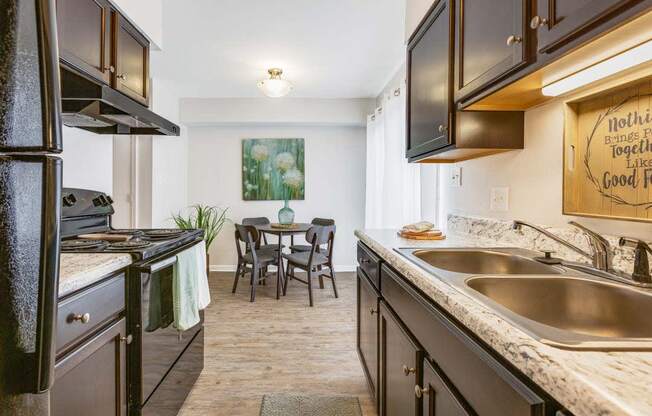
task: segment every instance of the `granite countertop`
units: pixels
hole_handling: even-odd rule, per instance
[[[123,253],[62,253],[60,259],[59,298],[92,284],[112,273],[126,267],[133,262],[131,255]]]
[[[400,247],[507,247],[496,240],[469,234],[451,234],[444,241],[417,241],[403,239],[397,236],[395,230],[356,230],[355,235],[440,306],[447,311],[564,406],[576,415],[652,415],[652,396],[649,391],[652,384],[652,352],[618,352],[572,351],[559,349],[540,343],[505,320],[501,316],[442,280],[430,274],[393,250]]]

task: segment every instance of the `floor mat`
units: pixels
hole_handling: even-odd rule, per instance
[[[260,416],[361,416],[362,414],[358,398],[353,396],[331,395],[332,396],[286,394],[271,394],[263,396],[260,414]]]

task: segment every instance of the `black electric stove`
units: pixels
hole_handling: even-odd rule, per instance
[[[101,192],[83,189],[64,188],[62,193],[63,197],[62,212],[62,238],[61,251],[77,253],[130,253],[136,261],[143,260],[166,254],[192,242],[201,240],[203,236],[202,230],[158,229],[115,229],[111,227],[111,217],[114,213],[111,197]],[[80,237],[90,234],[97,234],[120,235],[130,238],[126,241],[113,241]]]
[[[64,188],[61,227],[61,251],[76,253],[130,253],[135,261],[127,268],[127,304],[126,313],[128,330],[133,340],[127,347],[128,371],[128,398],[130,415],[159,415],[176,414],[203,368],[204,335],[203,328],[203,312],[200,311],[201,321],[193,327],[180,332],[174,326],[174,270],[178,253],[193,247],[203,239],[203,230],[159,229],[125,230],[111,228],[111,217],[114,213],[111,197],[101,192],[81,189]],[[127,236],[124,241],[115,241],[115,235]]]

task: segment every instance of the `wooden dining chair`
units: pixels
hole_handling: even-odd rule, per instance
[[[290,251],[295,252],[306,252],[311,250],[311,244],[294,244],[294,237],[292,234],[291,239]],[[312,225],[323,226],[335,226],[335,220],[331,219],[320,218],[316,217],[311,222]]]
[[[236,292],[238,282],[240,277],[244,277],[248,270],[251,274],[251,302],[255,302],[255,296],[256,286],[267,277],[266,271],[269,265],[276,265],[282,273],[277,274],[277,286],[284,280],[283,271],[283,265],[279,264],[277,252],[270,250],[261,250],[256,247],[256,242],[259,238],[258,231],[254,226],[248,225],[235,224],[235,236],[238,259],[238,263],[236,269],[232,293]],[[245,247],[244,252],[240,243],[244,243]]]
[[[335,226],[317,226],[310,227],[306,234],[306,240],[311,242],[311,247],[309,251],[282,254],[287,263],[285,275],[286,277],[283,292],[285,297],[288,285],[291,279],[296,280],[308,285],[309,299],[309,303],[311,307],[314,305],[313,299],[312,282],[313,277],[318,276],[320,280],[320,287],[323,287],[323,277],[331,278],[334,294],[337,299],[338,295],[335,276],[332,263],[332,251],[335,232]],[[304,280],[297,278],[294,272],[296,268],[305,271],[307,278]],[[319,247],[325,244],[329,244],[326,252],[320,252]],[[329,275],[323,273],[323,268],[328,268]]]
[[[267,238],[265,233],[259,233],[256,243],[259,250],[278,250],[278,244],[272,244],[268,243]],[[270,220],[266,217],[252,217],[250,218],[242,218],[242,225],[261,226],[270,225]],[[285,247],[282,244],[281,248]]]

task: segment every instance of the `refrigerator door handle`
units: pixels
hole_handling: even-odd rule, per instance
[[[62,128],[61,116],[62,110],[60,86],[60,72],[56,18],[56,9],[55,0],[36,0],[37,21],[39,34],[39,53],[41,68],[41,78],[43,122],[43,142],[47,144],[46,151],[58,153],[62,151]]]

